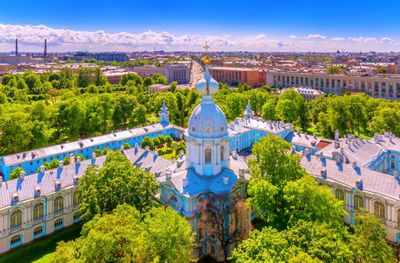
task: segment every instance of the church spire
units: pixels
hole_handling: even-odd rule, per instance
[[[248,101],[248,103],[246,107],[246,110],[244,112],[244,119],[246,119],[247,120],[252,118],[254,114],[253,110],[252,112],[250,101]]]
[[[164,100],[161,108],[159,112],[159,120],[161,124],[165,127],[169,125],[169,112],[167,107],[166,106],[165,102]]]

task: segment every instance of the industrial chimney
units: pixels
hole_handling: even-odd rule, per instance
[[[18,56],[18,39],[16,39],[15,42],[15,56]]]

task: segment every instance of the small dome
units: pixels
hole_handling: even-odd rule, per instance
[[[223,137],[228,135],[228,126],[227,121],[225,115],[221,109],[216,105],[211,97],[203,97],[202,102],[193,111],[189,120],[188,132],[190,136],[197,138],[218,138]]]
[[[204,74],[202,79],[199,80],[196,84],[196,88],[198,92],[204,96],[211,95],[215,94],[218,90],[219,88],[218,82],[214,79],[212,78],[207,65],[206,65]],[[209,91],[207,94],[207,81],[208,83],[208,87]]]

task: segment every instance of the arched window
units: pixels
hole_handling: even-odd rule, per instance
[[[399,228],[400,226],[400,208],[398,209],[397,210],[397,224]]]
[[[78,205],[78,192],[77,191],[73,193],[73,205],[76,206]]]
[[[33,237],[35,238],[39,237],[43,235],[43,227],[41,226],[37,227],[36,227],[33,232]]]
[[[34,220],[39,219],[44,217],[44,206],[42,202],[40,202],[36,204],[35,205],[33,208],[33,218]]]
[[[384,219],[385,217],[385,208],[383,203],[378,201],[375,201],[374,206],[374,214],[378,217]]]
[[[20,210],[16,210],[11,213],[10,222],[10,228],[14,228],[18,227],[22,225],[22,211]]]
[[[221,161],[224,160],[224,154],[225,156],[224,151],[224,146],[221,146]]]
[[[343,201],[345,200],[345,198],[344,191],[340,189],[336,189],[335,192],[336,199]]]
[[[354,209],[355,211],[359,211],[364,208],[364,203],[363,199],[360,195],[356,194],[355,196],[354,194]]]
[[[64,200],[63,196],[59,196],[55,198],[54,203],[54,213],[57,213],[62,211],[63,209]]]
[[[205,164],[210,164],[211,162],[211,148],[207,147],[205,150]]]
[[[12,237],[10,240],[10,248],[13,248],[18,246],[22,244],[22,240],[21,235],[19,235]]]
[[[62,218],[58,219],[54,222],[54,229],[55,231],[60,229],[63,228],[64,224],[63,226],[64,222]]]

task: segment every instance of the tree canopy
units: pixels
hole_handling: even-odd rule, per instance
[[[81,235],[78,239],[65,243],[64,241],[58,245],[54,256],[52,262],[161,262],[180,262],[184,263],[192,261],[192,251],[194,243],[194,237],[190,226],[187,221],[172,209],[163,207],[153,208],[143,214],[131,206],[124,204],[118,206],[110,213],[96,215],[93,219],[85,224],[82,230]]]
[[[107,153],[106,160],[102,168],[90,167],[87,170],[85,175],[80,179],[78,185],[79,199],[79,206],[82,216],[85,220],[89,220],[97,214],[102,214],[106,212],[110,212],[120,204],[130,204],[140,211],[147,211],[156,204],[155,196],[158,191],[158,185],[153,175],[148,172],[141,169],[136,169],[122,153],[118,151],[111,151]]]

